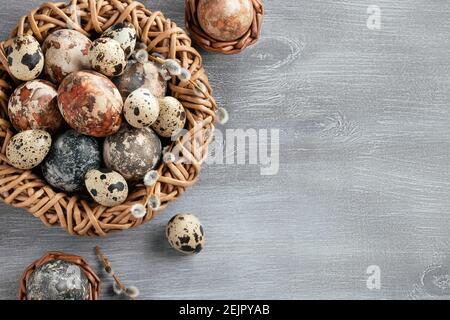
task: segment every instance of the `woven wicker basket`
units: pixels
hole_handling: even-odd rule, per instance
[[[71,195],[54,190],[35,172],[16,169],[9,165],[5,153],[8,142],[14,134],[7,115],[8,97],[17,83],[9,76],[2,43],[0,43],[0,120],[0,196],[6,203],[16,207],[26,209],[47,226],[59,225],[64,228],[71,234],[84,236],[89,235],[103,236],[112,231],[123,230],[138,226],[154,217],[155,213],[150,208],[144,218],[136,219],[130,213],[130,209],[133,204],[146,202],[149,196],[154,194],[160,197],[161,206],[158,212],[196,182],[203,162],[206,158],[214,127],[216,105],[211,95],[212,90],[202,65],[202,58],[196,50],[191,47],[191,40],[181,28],[158,12],[153,12],[145,8],[142,3],[130,0],[73,0],[69,3],[46,3],[20,19],[17,26],[11,33],[11,37],[22,34],[31,34],[42,43],[48,34],[59,28],[73,28],[92,38],[101,33],[115,23],[126,21],[132,22],[138,32],[140,41],[146,43],[149,52],[156,52],[167,58],[178,59],[183,67],[189,69],[192,74],[192,80],[181,82],[174,77],[168,84],[169,94],[179,99],[186,109],[187,119],[186,127],[190,134],[187,142],[179,140],[172,143],[171,148],[177,146],[182,160],[175,163],[162,163],[158,169],[160,177],[155,186],[147,189],[143,184],[137,185],[124,204],[113,208],[108,208],[82,200],[78,195]],[[202,91],[196,90],[200,87],[207,89]]]
[[[35,261],[25,270],[23,274],[20,282],[19,295],[19,300],[27,300],[26,294],[26,290],[27,282],[30,276],[35,269],[50,261],[55,260],[62,260],[70,262],[75,264],[79,266],[85,273],[89,281],[90,285],[90,300],[98,300],[100,293],[100,280],[93,270],[91,268],[84,259],[78,256],[64,253],[60,252],[49,252],[41,258]]]
[[[200,25],[197,15],[197,11],[199,0],[185,0],[185,19],[186,29],[189,31],[190,35],[198,44],[200,46],[207,51],[230,55],[235,54],[239,54],[249,46],[257,42],[260,36],[264,13],[264,7],[261,0],[252,0],[255,13],[252,25],[246,34],[244,34],[241,38],[234,41],[224,42],[218,41],[212,38],[205,33]]]

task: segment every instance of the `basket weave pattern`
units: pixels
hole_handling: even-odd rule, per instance
[[[26,294],[26,290],[27,282],[29,278],[35,269],[50,261],[55,260],[63,260],[78,265],[85,274],[90,284],[90,300],[98,300],[100,293],[100,280],[95,273],[83,258],[75,255],[66,254],[61,252],[49,252],[41,258],[35,261],[25,270],[23,274],[20,282],[19,295],[19,300],[27,300]]]
[[[169,202],[175,199],[196,182],[203,162],[208,154],[208,145],[211,141],[215,118],[215,103],[210,95],[212,91],[202,65],[202,59],[198,52],[192,48],[190,39],[183,30],[159,12],[153,12],[145,8],[142,3],[130,0],[73,0],[68,3],[46,3],[20,19],[17,26],[11,33],[11,37],[23,34],[32,34],[41,44],[49,33],[61,28],[72,28],[92,38],[106,30],[115,23],[126,21],[131,22],[137,30],[140,41],[146,44],[149,52],[156,52],[167,58],[178,59],[182,67],[187,68],[192,74],[192,80],[181,82],[174,78],[168,83],[169,93],[181,101],[186,110],[189,139],[181,144],[181,139],[172,143],[171,148],[178,146],[181,158],[189,161],[179,161],[175,163],[162,163],[158,169],[160,177],[155,186],[147,188],[142,184],[138,185],[129,196],[126,203],[111,209],[82,200],[76,195],[70,195],[54,190],[37,174],[12,167],[5,156],[6,147],[13,134],[12,127],[8,119],[7,110],[9,95],[17,84],[8,73],[3,47],[4,43],[0,43],[0,132],[0,196],[6,203],[16,207],[26,209],[48,226],[59,225],[73,235],[106,235],[109,231],[123,230],[138,226],[154,217],[155,213],[150,208],[145,218],[137,219],[130,214],[130,207],[136,203],[144,203],[150,194],[155,194],[160,197],[161,205],[160,210],[165,208]],[[194,89],[194,84],[203,84],[208,91],[204,93]]]
[[[225,42],[216,40],[207,35],[203,30],[198,20],[197,11],[199,0],[185,0],[185,19],[186,29],[189,31],[190,35],[198,44],[200,46],[207,51],[226,54],[228,55],[240,53],[249,46],[257,42],[260,36],[264,13],[264,7],[261,0],[252,0],[255,13],[254,15],[253,22],[248,32],[239,39],[232,41]]]

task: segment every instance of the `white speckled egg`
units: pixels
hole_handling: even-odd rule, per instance
[[[114,39],[120,43],[122,48],[124,51],[127,58],[131,56],[136,47],[137,35],[136,31],[133,25],[127,22],[117,23],[112,26],[102,34],[102,37]]]
[[[94,41],[89,51],[88,56],[92,69],[101,73],[109,77],[117,76],[121,75],[124,71],[127,64],[126,57],[124,51],[121,47],[120,43],[115,40],[108,38],[101,38]]]
[[[10,71],[13,76],[18,79],[24,81],[28,81],[38,78],[44,67],[44,56],[39,43],[32,35],[21,35],[9,41],[5,44],[4,49]]]
[[[186,113],[184,108],[182,104],[176,99],[172,97],[166,97],[159,100],[160,108],[160,112],[158,118],[152,127],[160,136],[165,137],[170,137],[179,130],[184,128],[186,121]]]
[[[157,119],[159,115],[160,109],[159,102],[157,98],[147,89],[142,88],[132,92],[125,102],[124,107],[124,114],[125,118],[130,125],[136,128],[141,128],[152,125]]]
[[[48,36],[43,45],[43,49],[45,57],[45,64],[44,71],[51,81],[58,84],[68,75],[73,72],[90,69],[90,63],[88,57],[89,48],[91,47],[92,43],[90,39],[81,33],[74,30],[66,29],[62,29],[54,32]]]
[[[128,186],[126,181],[119,173],[112,171],[91,169],[93,170],[88,171],[85,177],[85,184],[89,193],[96,202],[107,207],[113,207],[122,204],[127,199],[128,193]]]
[[[185,254],[197,254],[203,249],[205,241],[205,236],[202,224],[197,217],[191,214],[178,214],[169,221],[166,228],[166,236],[171,246],[176,250]]]
[[[50,149],[52,141],[51,135],[47,132],[42,130],[28,130],[21,132],[12,137],[7,146],[6,151],[6,156],[11,164],[15,168],[27,170],[35,167],[43,161]]]

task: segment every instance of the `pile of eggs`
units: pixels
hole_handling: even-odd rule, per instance
[[[46,181],[56,189],[69,193],[87,193],[99,204],[109,207],[116,206],[126,201],[131,185],[143,181],[160,163],[163,150],[162,138],[169,138],[186,126],[186,113],[182,104],[176,99],[166,95],[168,80],[175,76],[184,81],[190,80],[190,72],[179,65],[176,60],[167,60],[161,65],[150,60],[145,44],[137,43],[137,32],[130,23],[116,23],[93,42],[78,30],[60,29],[50,34],[42,45],[31,35],[19,35],[4,45],[10,74],[18,80],[23,81],[11,95],[8,106],[8,114],[11,123],[18,133],[11,138],[6,149],[6,156],[12,166],[25,170],[39,170]]]

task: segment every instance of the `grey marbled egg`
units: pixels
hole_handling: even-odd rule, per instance
[[[143,179],[147,172],[155,168],[161,156],[162,148],[160,139],[151,129],[147,127],[140,129],[131,127],[124,125],[119,132],[105,139],[103,150],[103,155],[105,163],[108,168],[121,174],[127,181],[135,181]]]
[[[102,37],[110,38],[115,40],[119,42],[121,46],[124,51],[127,58],[131,56],[136,47],[137,35],[136,30],[132,24],[127,22],[123,22],[121,23],[117,23],[112,26],[102,34]]]
[[[155,123],[151,126],[159,136],[169,138],[178,131],[184,128],[186,121],[186,113],[184,108],[182,104],[176,99],[172,97],[166,97],[160,100],[160,111],[159,116]]]
[[[128,193],[128,185],[125,179],[118,173],[113,171],[92,169],[92,170],[88,171],[85,177],[85,184],[89,193],[96,202],[107,207],[113,207],[122,204],[127,199]]]
[[[159,115],[160,110],[159,101],[148,89],[141,88],[136,90],[130,94],[125,102],[124,107],[124,116],[128,123],[132,126],[136,128],[141,128],[152,125],[157,119]]]
[[[169,221],[166,228],[166,235],[170,245],[176,250],[185,254],[197,254],[203,249],[205,242],[205,236],[202,224],[196,216],[191,214],[178,214]]]
[[[108,77],[117,76],[121,75],[124,71],[127,64],[125,53],[121,47],[120,43],[115,40],[108,38],[101,38],[94,41],[89,51],[88,56],[92,69],[103,74]]]
[[[88,57],[88,53],[92,43],[90,39],[78,31],[67,29],[60,29],[49,35],[44,42],[43,47],[45,58],[45,64],[44,69],[45,73],[53,83],[59,84],[66,76],[73,72],[90,69],[90,63]]]
[[[91,137],[85,136],[73,130],[68,130],[57,137],[52,146],[48,155],[42,164],[42,173],[47,182],[54,187],[67,192],[79,192],[84,190],[84,178],[86,173],[91,169],[96,169],[101,167],[101,156],[100,145],[96,139]]]
[[[62,260],[52,260],[35,269],[31,274],[27,281],[26,290],[26,295],[28,300],[90,300],[90,283],[84,271],[77,264]]]
[[[12,137],[7,146],[6,151],[6,156],[10,162],[15,168],[27,170],[35,167],[41,163],[49,152],[52,140],[51,136],[48,132],[41,130],[28,130],[21,132]]]
[[[28,81],[38,78],[44,67],[44,56],[39,43],[32,35],[22,35],[14,38],[6,43],[4,49],[10,71],[13,76],[18,79],[24,81]]]

